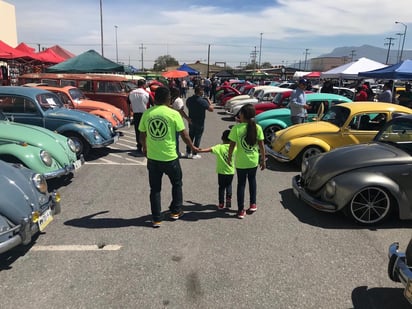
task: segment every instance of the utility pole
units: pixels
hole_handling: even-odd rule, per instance
[[[386,63],[384,64],[388,64],[389,57],[391,45],[393,45],[392,41],[396,39],[392,37],[387,38],[385,39],[389,41],[388,43],[384,43],[385,46],[388,45],[388,50],[387,54]]]
[[[102,0],[100,0],[100,18],[101,34],[101,53],[104,58],[103,39],[103,15],[102,4]]]
[[[141,51],[141,69],[143,73],[144,70],[144,64],[143,57],[143,53],[146,48],[144,46],[142,42],[141,45],[139,48]]]
[[[398,49],[397,58],[397,62],[401,62],[400,52],[401,48],[401,39],[403,35],[403,33],[397,33],[395,34],[399,36]]]
[[[356,55],[356,51],[355,50],[351,50],[350,56],[351,58],[351,62],[355,61],[354,60],[354,56]]]
[[[307,65],[307,56],[311,53],[307,52],[309,51],[309,49],[305,49],[305,58],[304,67],[304,71],[306,71]]]
[[[207,78],[209,78],[210,62],[210,43],[208,46],[208,52],[207,67]]]

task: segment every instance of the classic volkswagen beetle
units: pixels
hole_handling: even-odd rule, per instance
[[[412,304],[412,238],[408,244],[406,248],[405,252],[399,252],[399,243],[397,242],[391,244],[388,251],[389,258],[388,267],[388,274],[390,279],[395,282],[400,282],[405,286],[404,294],[405,298]]]
[[[255,118],[257,123],[261,126],[265,136],[265,143],[271,143],[274,133],[278,131],[286,128],[292,125],[291,118],[291,112],[289,108],[278,108],[259,113]],[[311,122],[318,119],[321,115],[318,114],[325,112],[331,107],[337,104],[347,102],[351,102],[351,100],[343,96],[327,93],[310,93],[306,95],[307,105],[311,106],[307,111],[308,114],[307,121]]]
[[[404,114],[412,114],[412,109],[395,104],[374,102],[356,102],[356,104],[352,103],[343,103],[330,107],[321,119],[322,120],[309,123],[298,124],[276,132],[272,141],[271,147],[266,146],[267,154],[280,162],[289,162],[293,161],[299,166],[304,159],[314,155],[347,145],[371,142],[381,127],[395,115]]]
[[[293,190],[296,196],[311,206],[319,210],[327,212],[336,212],[342,210],[357,223],[363,225],[369,225],[380,224],[392,214],[396,214],[401,219],[412,219],[412,184],[410,180],[412,171],[412,115],[397,117],[388,122],[370,143],[342,147],[335,150],[305,159],[302,164],[301,174],[293,177],[292,184]]]
[[[83,162],[83,158],[77,160],[76,155],[76,147],[74,143],[71,139],[59,134],[40,127],[16,123],[8,121],[4,114],[0,112],[0,159],[12,163],[20,163],[38,173],[42,174],[47,179],[60,177],[68,174],[81,167]]]
[[[30,243],[33,235],[40,231],[43,231],[49,223],[53,220],[53,216],[59,213],[61,209],[60,202],[60,196],[58,192],[49,193],[46,181],[44,176],[24,167],[20,164],[8,163],[0,160],[0,197],[0,253],[3,253],[19,245],[26,245]]]
[[[72,139],[75,143],[78,157],[82,154],[86,157],[91,148],[100,148],[111,144],[117,141],[119,137],[119,133],[115,133],[112,125],[108,121],[85,112],[67,109],[63,107],[63,103],[54,93],[41,89],[28,87],[14,86],[4,86],[0,88],[0,110],[12,121],[39,126],[55,131]]]

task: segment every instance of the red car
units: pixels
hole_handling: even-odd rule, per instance
[[[289,103],[291,94],[292,94],[293,90],[292,89],[289,91],[283,92],[276,94],[276,95],[272,101],[266,102],[262,102],[258,104],[255,105],[256,115],[268,110],[286,107]],[[310,91],[305,91],[305,93],[313,93]]]

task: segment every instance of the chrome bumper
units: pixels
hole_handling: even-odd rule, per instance
[[[312,207],[318,210],[326,212],[336,212],[337,210],[337,206],[317,199],[313,197],[305,191],[305,190],[301,185],[301,175],[297,175],[292,178],[292,185],[293,191],[296,197],[301,200],[303,201]]]
[[[46,179],[58,178],[59,177],[70,174],[71,173],[80,167],[78,166],[80,163],[80,166],[84,164],[85,161],[83,155],[81,155],[80,159],[76,161],[76,164],[74,163],[57,170],[43,174]]]
[[[268,155],[272,157],[278,161],[281,162],[289,162],[291,161],[290,158],[283,155],[279,153],[274,151],[270,146],[266,145],[265,146],[266,155]]]
[[[405,287],[412,279],[412,272],[410,268],[406,264],[405,255],[406,254],[398,251],[399,247],[399,243],[395,242],[389,246],[388,255],[389,259],[388,268],[388,274],[391,280],[397,282],[401,282]]]

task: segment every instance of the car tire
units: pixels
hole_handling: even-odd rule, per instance
[[[386,220],[391,215],[394,201],[390,194],[387,191],[380,187],[370,186],[361,189],[355,193],[348,205],[347,213],[357,224],[364,225],[373,225],[380,224]]]
[[[302,150],[296,158],[295,160],[295,164],[300,168],[303,161],[303,160],[316,155],[323,153],[323,151],[320,147],[312,145],[310,146],[308,146]]]
[[[79,150],[78,151],[76,154],[79,159],[82,155],[86,158],[90,151],[90,146],[89,144],[83,137],[76,133],[70,132],[66,133],[68,134],[64,134],[68,137],[71,138]]]
[[[264,129],[263,134],[264,132],[264,140],[266,144],[271,144],[272,138],[274,133],[278,131],[284,129],[277,125],[271,125]]]

